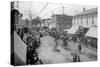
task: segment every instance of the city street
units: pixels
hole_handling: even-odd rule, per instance
[[[65,60],[63,59],[64,58],[66,57],[66,61],[65,62],[73,62],[73,56],[71,54],[74,51],[78,49],[77,44],[73,43],[73,42],[70,42],[69,45],[71,48],[70,48],[71,50],[64,49],[62,47],[60,48],[60,52],[57,52],[56,55],[52,55],[55,56],[55,57],[50,58],[50,59],[55,61],[54,59],[58,59],[58,57],[57,56],[59,55],[60,60]],[[81,62],[84,62],[84,61],[96,61],[97,60],[97,54],[96,51],[93,50],[84,46],[84,45],[82,46],[82,53],[78,55],[80,55],[80,60],[81,60]],[[50,55],[45,55],[45,56],[49,57]],[[44,42],[46,41],[47,42],[48,40],[43,41]],[[48,51],[46,51],[45,53],[47,52],[48,53]],[[58,60],[55,60],[58,61],[59,64],[59,61]],[[48,43],[50,42],[50,40],[49,41]],[[52,43],[54,43],[54,41]],[[63,63],[62,61],[61,63]],[[62,57],[62,56],[64,56]],[[50,38],[49,38],[50,39]],[[52,41],[52,40],[51,40]],[[20,45],[21,45],[21,44]],[[23,44],[22,45],[23,45]],[[45,49],[45,48],[44,48]],[[40,51],[41,52],[41,51]],[[54,53],[54,52],[53,52]]]
[[[54,63],[56,63],[56,61],[57,61],[58,64],[60,62],[60,63],[63,63],[64,61],[63,60],[65,60],[64,58],[66,58],[66,61],[65,62],[73,62],[73,57],[72,54],[73,52],[77,52],[78,50],[77,44],[76,44],[72,42],[69,45],[71,48],[67,50],[67,49],[62,48],[61,45],[59,49],[60,51],[57,52],[57,51],[55,52],[55,51],[49,50],[49,53],[51,52],[53,54],[53,58],[51,54],[50,55],[48,54],[48,48],[50,48],[50,44],[48,48],[46,47],[46,49],[45,48],[43,50],[45,52],[45,55],[44,56],[49,57],[50,60],[54,60]],[[81,54],[78,55],[80,56],[80,60],[81,62],[85,62],[85,61],[96,61],[97,60],[97,55],[96,55],[97,54],[96,51],[93,50],[82,45],[82,51]],[[49,42],[47,42],[48,40],[46,38],[45,41],[42,42],[45,42],[46,41],[46,42],[49,44],[49,43],[51,43],[49,39]],[[57,60],[58,58],[60,58],[60,61]],[[53,45],[54,41],[52,42]],[[56,59],[56,61],[54,59]],[[41,52],[42,50],[40,51]],[[62,57],[62,56],[64,56]],[[50,39],[50,38],[49,38]],[[52,41],[52,40],[51,40]],[[70,49],[71,49],[71,50]],[[48,55],[47,54],[48,54]],[[50,57],[49,56],[50,56]]]

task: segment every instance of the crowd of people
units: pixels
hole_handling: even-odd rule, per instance
[[[48,35],[54,38],[54,39],[56,43],[56,45],[55,47],[60,48],[58,47],[57,47],[59,43],[60,45],[61,43],[61,45],[64,49],[68,50],[71,49],[67,46],[70,46],[69,42],[78,42],[79,44],[77,49],[79,50],[79,53],[81,53],[81,48],[82,50],[81,44],[82,43],[78,41],[78,38],[75,38],[68,34],[59,32],[55,30],[51,30],[47,28],[49,27],[45,28],[47,27],[41,27],[40,30],[37,31],[37,29],[40,29],[35,27],[31,29],[27,27],[25,28],[26,27],[23,28],[18,30],[18,32],[17,32],[21,38],[24,42],[25,44],[26,42],[27,48],[27,64],[42,64],[43,63],[41,59],[39,59],[38,54],[36,50],[37,48],[38,50],[38,46],[39,47],[41,42],[40,39],[41,38]],[[75,54],[74,52],[73,58],[73,62],[79,62],[80,61],[80,57],[79,54]],[[56,51],[60,51],[61,50],[57,49]]]

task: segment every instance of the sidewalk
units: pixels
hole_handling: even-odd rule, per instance
[[[96,51],[91,49],[84,46],[82,46],[82,53],[83,53],[91,59],[96,60],[97,60],[97,52]]]
[[[97,53],[97,49],[90,46],[86,47],[83,43],[82,45],[83,47],[88,49],[88,51],[89,51],[96,55]]]

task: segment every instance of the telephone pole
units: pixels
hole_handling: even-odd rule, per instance
[[[62,7],[63,11],[63,15],[64,15],[64,11],[65,7],[64,6]]]
[[[29,12],[29,17],[31,21],[32,19],[32,14],[30,10]]]

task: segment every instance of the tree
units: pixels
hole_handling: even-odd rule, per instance
[[[25,19],[26,25],[27,27],[29,24],[29,20],[27,19]]]
[[[32,25],[36,25],[35,26],[39,24],[41,25],[41,18],[39,17],[35,18],[37,19],[32,19]]]

